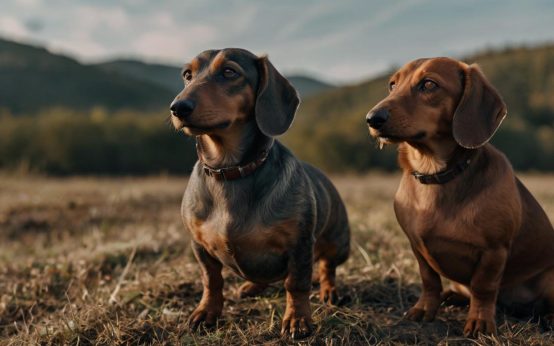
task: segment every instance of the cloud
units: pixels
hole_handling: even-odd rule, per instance
[[[163,11],[161,12],[157,12],[149,16],[147,20],[149,21],[150,25],[152,25],[158,28],[166,28],[171,30],[171,29],[175,28],[176,24],[174,18],[169,12]]]
[[[66,54],[70,53],[73,55],[91,57],[102,57],[107,56],[111,53],[105,46],[82,34],[75,34],[62,39],[53,39],[48,42],[47,46],[50,51],[57,53]]]
[[[501,2],[485,2],[474,0],[459,2],[446,2],[442,0],[391,0],[386,2],[369,0],[306,0],[255,1],[247,0],[163,0],[154,2],[145,0],[122,0],[117,2],[106,0],[2,0],[2,12],[0,16],[0,34],[18,39],[44,42],[48,47],[74,55],[85,62],[124,56],[179,63],[208,48],[243,47],[257,53],[267,53],[278,68],[284,71],[307,71],[334,81],[349,81],[361,79],[420,56],[462,54],[487,46],[500,46],[508,43],[531,42],[554,39],[554,2],[509,0]],[[40,23],[40,30],[32,30],[31,22]]]
[[[112,33],[130,28],[132,21],[124,8],[111,6],[107,7],[87,5],[82,5],[69,10],[70,16],[76,19],[68,22],[69,26],[82,33],[93,35],[95,32]],[[71,30],[67,33],[71,36]]]
[[[15,3],[20,6],[23,7],[35,8],[36,7],[42,4],[42,1],[40,0],[16,0]]]
[[[202,45],[206,42],[211,42],[216,35],[216,31],[212,27],[200,25],[192,25],[177,31],[155,30],[142,33],[131,39],[132,41],[131,46],[133,50],[144,56],[161,59],[168,57],[175,61],[179,61],[190,58],[198,53],[195,48]]]
[[[0,32],[3,36],[16,38],[17,39],[23,39],[31,37],[31,33],[27,27],[23,22],[16,18],[4,15],[0,17]]]

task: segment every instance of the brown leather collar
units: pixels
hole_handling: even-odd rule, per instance
[[[467,158],[465,161],[459,162],[453,167],[437,173],[428,175],[424,174],[414,171],[411,174],[422,184],[444,184],[452,180],[466,169],[471,163],[471,159]]]
[[[252,174],[260,167],[264,164],[267,159],[268,155],[273,143],[272,140],[270,146],[260,152],[255,160],[243,165],[219,168],[213,168],[201,161],[200,163],[203,165],[203,170],[206,175],[214,178],[219,181],[227,181],[234,180],[246,177]]]

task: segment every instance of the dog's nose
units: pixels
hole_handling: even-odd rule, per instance
[[[195,107],[195,102],[191,100],[187,99],[182,99],[184,100],[180,100],[174,101],[170,106],[171,114],[181,119],[184,118],[192,113]]]
[[[384,125],[387,120],[389,116],[389,111],[386,109],[382,108],[377,110],[372,110],[366,115],[366,119],[369,126],[374,129],[379,129]]]

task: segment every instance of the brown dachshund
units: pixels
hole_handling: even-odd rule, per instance
[[[548,217],[535,199],[515,175],[508,159],[488,142],[506,115],[506,106],[497,92],[486,79],[478,67],[447,58],[419,59],[407,64],[390,78],[390,94],[373,108],[366,117],[372,135],[382,143],[399,143],[399,161],[403,174],[395,199],[394,207],[398,222],[408,237],[418,262],[424,289],[418,301],[406,314],[410,320],[432,321],[441,302],[441,275],[452,280],[457,291],[469,295],[470,307],[464,330],[465,336],[473,336],[480,332],[496,334],[495,303],[531,308],[551,318],[554,313],[554,231]]]
[[[273,66],[266,57],[258,57],[243,49],[206,50],[185,65],[183,75],[185,87],[171,105],[171,120],[176,128],[196,137],[199,160],[195,165],[183,198],[182,215],[184,224],[192,236],[192,248],[201,268],[204,289],[201,301],[190,317],[190,326],[195,330],[201,322],[212,326],[221,314],[223,305],[223,280],[221,272],[223,264],[247,281],[240,289],[240,296],[248,296],[260,293],[269,283],[284,279],[286,291],[286,305],[282,325],[282,333],[288,333],[294,338],[306,337],[313,330],[309,300],[313,262],[319,260],[320,300],[331,303],[336,300],[335,268],[347,259],[349,251],[349,229],[346,211],[339,195],[329,180],[317,169],[296,159],[288,149],[272,138],[285,132],[292,123],[299,101],[296,90]]]

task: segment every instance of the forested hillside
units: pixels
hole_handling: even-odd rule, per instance
[[[165,172],[187,173],[196,159],[193,141],[175,133],[166,121],[168,114],[167,107],[180,87],[179,67],[143,63],[139,61],[116,61],[95,65],[84,65],[70,58],[51,53],[41,48],[0,40],[0,169],[24,169],[56,174],[139,174]],[[282,138],[299,157],[330,172],[365,171],[372,169],[396,170],[396,152],[392,145],[380,152],[368,133],[364,115],[387,93],[388,71],[381,76],[353,86],[334,87],[316,80],[300,76],[289,78],[300,91],[303,101],[291,130]],[[468,63],[477,62],[503,96],[508,106],[508,117],[492,141],[504,151],[518,170],[554,170],[554,44],[529,48],[523,47],[484,52],[464,59]]]

